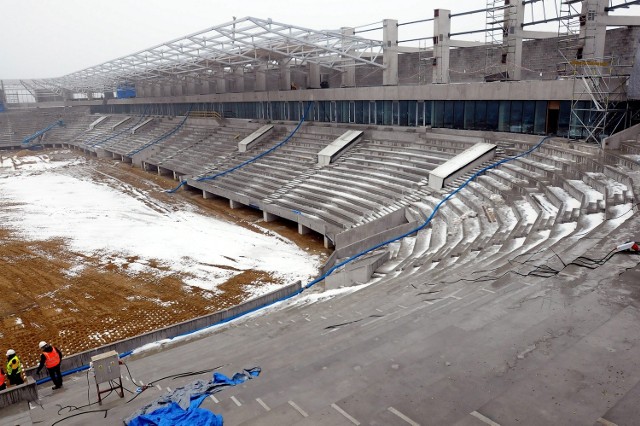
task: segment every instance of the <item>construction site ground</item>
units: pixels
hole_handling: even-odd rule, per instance
[[[67,354],[73,354],[223,309],[240,303],[248,298],[250,286],[272,282],[274,278],[267,272],[258,270],[245,270],[217,288],[217,293],[187,284],[179,273],[163,274],[162,278],[147,272],[127,273],[128,264],[106,263],[95,256],[70,251],[64,240],[23,240],[4,223],[0,224],[0,351],[15,348],[27,368],[36,365],[39,358],[38,344],[39,340],[51,340]],[[263,222],[261,212],[250,208],[230,209],[226,199],[203,199],[200,192],[183,190],[173,195],[156,190],[148,193],[167,204],[188,202],[198,207],[201,213],[231,222],[256,232],[264,232],[264,228],[275,232],[324,260],[328,255],[320,235],[298,235],[296,225],[283,220]],[[168,190],[176,185],[175,181],[114,160],[93,158],[84,164],[71,167],[81,167],[96,179],[116,178],[142,190],[160,187]],[[48,154],[52,160],[69,158],[78,156],[77,152],[48,150],[38,152]],[[83,269],[70,277],[68,269],[79,257],[83,258]],[[2,153],[5,157],[35,155],[28,151]],[[6,199],[0,199],[0,209],[10,208]],[[126,259],[131,263],[137,258]]]

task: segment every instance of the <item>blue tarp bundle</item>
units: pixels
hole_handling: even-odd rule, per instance
[[[173,402],[148,414],[142,415],[135,418],[128,423],[129,426],[223,426],[223,417],[208,410],[200,409],[199,406],[208,395],[201,395],[191,401],[189,408],[185,411],[178,403]]]
[[[255,377],[259,377],[261,370],[258,366],[238,373],[230,378],[218,372],[214,372],[212,380],[207,383],[203,381],[198,381],[176,390],[144,407],[134,414],[127,422],[127,426],[192,426],[223,426],[223,417],[208,410],[198,408],[207,396],[222,391],[225,387],[235,386]],[[188,400],[188,408],[184,409],[181,405],[186,405]]]

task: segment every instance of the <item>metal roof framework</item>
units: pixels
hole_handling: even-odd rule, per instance
[[[327,68],[340,70],[359,65],[369,65],[384,68],[379,58],[383,50],[383,42],[352,35],[346,35],[339,31],[324,30],[320,31],[253,17],[238,19],[160,44],[150,48],[57,78],[30,80],[19,80],[26,89],[48,89],[52,95],[67,91],[74,93],[97,93],[116,90],[119,85],[141,82],[158,83],[181,81],[191,78],[210,81],[219,78],[230,78],[230,71],[239,67],[259,70],[281,64],[303,65],[307,63],[315,63]]]

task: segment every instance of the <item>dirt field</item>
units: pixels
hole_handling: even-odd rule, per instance
[[[5,225],[0,223],[0,350],[3,354],[10,347],[16,350],[26,366],[35,366],[39,358],[38,341],[46,340],[60,347],[65,354],[72,354],[222,309],[239,303],[247,298],[249,286],[273,282],[273,278],[266,272],[253,270],[244,271],[219,287],[221,294],[186,285],[180,275],[176,273],[160,277],[147,273],[126,274],[127,264],[118,265],[80,253],[70,251],[62,240],[24,241],[9,231]],[[226,200],[204,200],[200,192],[181,191],[173,195],[155,191],[153,196],[166,203],[188,202],[198,206],[208,214],[234,223],[257,232],[262,232],[255,224],[276,232],[311,253],[321,255],[323,260],[330,254],[323,246],[321,237],[317,235],[299,235],[294,224],[281,221],[266,223],[262,221],[262,212],[247,208],[231,210]],[[91,160],[89,171],[94,179],[113,177],[141,189],[147,189],[154,184],[166,188],[175,187],[176,181],[145,172],[129,165],[107,160]],[[84,268],[75,275],[70,275],[67,270],[80,260]],[[0,208],[9,208],[6,200],[0,199]],[[132,263],[138,259],[133,257],[127,260]],[[4,157],[13,154],[4,151]]]

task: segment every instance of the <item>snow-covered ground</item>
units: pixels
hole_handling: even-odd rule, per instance
[[[304,284],[316,275],[320,259],[305,252],[292,243],[267,230],[261,233],[205,215],[195,207],[185,203],[162,203],[143,191],[111,178],[92,179],[88,172],[74,173],[74,169],[81,169],[87,160],[81,157],[60,161],[52,161],[46,155],[0,158],[0,222],[26,240],[64,239],[69,250],[95,256],[111,264],[126,265],[128,273],[149,272],[160,274],[177,273],[184,277],[184,283],[212,290],[235,275],[247,270],[266,271],[286,285],[300,279]],[[273,290],[277,287],[271,284],[260,287],[260,293],[251,293],[252,297]],[[70,267],[69,274],[81,273],[82,265]],[[155,263],[169,271],[151,267]]]

